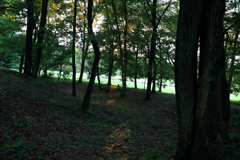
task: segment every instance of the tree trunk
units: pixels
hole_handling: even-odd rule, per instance
[[[175,69],[176,95],[178,115],[178,139],[177,150],[175,158],[177,160],[199,160],[212,159],[221,160],[225,159],[224,154],[224,146],[223,141],[228,135],[229,107],[230,109],[225,73],[225,56],[223,44],[223,16],[225,8],[225,0],[214,0],[210,1],[204,0],[195,0],[197,1],[188,0],[182,1],[180,3],[180,8],[176,46]],[[199,36],[200,38],[200,54],[199,79],[197,79],[197,50]]]
[[[159,92],[162,92],[162,84],[163,78],[163,74],[161,72],[159,82]]]
[[[93,64],[92,69],[90,80],[84,97],[81,108],[82,111],[87,111],[89,108],[90,101],[92,92],[92,90],[94,83],[97,70],[98,65],[100,58],[100,52],[97,41],[93,32],[92,25],[93,21],[92,14],[93,0],[88,0],[88,33],[90,38],[91,36],[91,41],[94,51],[95,55]]]
[[[82,57],[81,67],[80,74],[79,78],[78,83],[82,83],[83,76],[84,72],[85,64],[85,57],[86,56]]]
[[[84,14],[83,30],[83,34],[82,45],[83,43],[82,52],[82,56],[81,67],[80,74],[79,78],[78,83],[82,83],[83,75],[84,74],[85,62],[88,52],[89,44],[89,39],[86,40],[86,35],[85,31],[87,27],[86,26],[86,11]],[[84,9],[86,6],[86,1],[84,1]]]
[[[99,67],[97,70],[97,74],[98,84],[99,90],[102,90],[100,78],[99,71]]]
[[[73,33],[72,48],[72,69],[73,73],[72,78],[72,96],[77,96],[76,91],[76,72],[75,57],[75,43],[76,39],[75,41],[76,37],[76,24],[77,8],[77,0],[75,0],[74,3],[74,10],[73,25]]]
[[[33,77],[36,78],[37,78],[37,74],[39,69],[41,56],[42,54],[43,42],[45,31],[46,19],[47,15],[48,1],[49,0],[42,0],[42,11],[41,15],[40,28],[38,32],[38,36],[36,37],[38,37],[37,42],[36,53],[34,62]]]
[[[199,20],[201,16],[201,12],[200,7],[198,7],[199,0],[195,1],[189,0],[185,1],[181,0],[180,3],[180,9],[179,14],[177,36],[176,43],[175,66],[175,71],[176,101],[177,105],[178,125],[178,136],[177,149],[175,159],[178,160],[189,160],[193,143],[194,135],[194,124],[196,108],[197,88],[197,46],[199,34],[198,28],[199,24]]]
[[[228,82],[229,90],[230,92],[233,77],[235,70],[235,64],[234,66],[236,58],[237,46],[237,44],[238,40],[237,42],[239,35],[239,29],[237,29],[235,34],[233,48],[233,53],[232,51],[230,66],[229,71]],[[231,47],[233,45],[230,45],[230,49]]]
[[[113,58],[114,50],[111,50],[110,52],[109,63],[109,67],[108,71],[109,69],[108,74],[109,72],[108,77],[108,84],[107,82],[108,86],[106,92],[110,92],[111,86],[111,81],[113,66],[113,61],[114,63]],[[111,44],[112,49],[113,47],[113,45],[111,41],[112,46]]]
[[[156,80],[157,70],[156,66],[157,68],[156,63],[154,60],[154,64],[153,75],[153,80],[152,78],[153,84],[152,89],[152,93],[156,93]]]
[[[153,77],[152,78],[153,74],[152,75],[153,71],[153,67],[155,59],[156,42],[157,38],[157,29],[158,25],[156,20],[157,16],[156,11],[157,0],[153,0],[153,3],[151,11],[151,17],[152,15],[151,21],[152,25],[153,29],[152,27],[151,45],[149,56],[148,69],[148,75],[147,90],[146,95],[144,100],[146,100],[144,101],[150,100],[151,89],[151,85]]]
[[[127,83],[127,70],[128,58],[127,43],[127,39],[128,23],[128,15],[127,4],[127,0],[122,0],[124,8],[124,20],[125,24],[124,29],[124,54],[122,54],[121,59],[122,59],[121,63],[122,67],[122,86],[123,84],[122,89],[122,97],[126,97],[126,92],[127,86],[126,81]]]
[[[32,76],[32,52],[33,44],[32,40],[34,25],[34,4],[33,0],[26,0],[27,6],[27,22],[26,39],[26,43],[25,56],[24,73],[25,74],[29,76]]]
[[[121,96],[126,96],[126,83],[125,70],[123,62],[124,64],[124,56],[122,46],[121,31],[119,23],[117,14],[114,2],[114,0],[111,0],[111,2],[114,14],[114,19],[116,24],[118,35],[118,42],[119,48],[120,60],[121,70],[122,74],[121,72],[122,81],[123,89],[123,93],[122,91],[123,95]],[[124,29],[124,34],[126,34],[126,25]],[[125,17],[126,15],[128,13],[125,13]],[[123,36],[126,38],[126,35]],[[127,50],[124,50],[125,54],[126,53],[125,51]],[[126,42],[124,39],[124,43]],[[125,44],[124,46],[126,46]],[[125,86],[125,90],[124,88]]]
[[[21,57],[19,67],[19,72],[22,73],[23,66],[24,60],[24,53],[21,53]]]
[[[137,73],[138,67],[138,44],[137,46],[137,50],[135,54],[135,67],[134,80],[134,88],[137,89],[137,79],[138,71]]]
[[[62,67],[61,63],[59,69],[58,82],[60,80],[62,72]]]

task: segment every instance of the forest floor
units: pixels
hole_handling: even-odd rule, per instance
[[[159,93],[151,94],[151,101],[143,101],[145,94],[145,90],[131,89],[127,89],[127,97],[121,97],[117,87],[113,85],[110,94],[98,89],[97,85],[94,86],[89,113],[82,114],[80,110],[81,104],[87,85],[86,83],[81,84],[77,84],[77,97],[71,97],[71,83],[67,81],[56,82],[56,80],[44,78],[33,79],[19,73],[1,68],[0,70],[0,159],[5,160],[16,159],[73,160],[117,160],[124,159],[129,160],[133,159],[150,160],[156,159],[161,160],[172,160],[176,149],[177,133],[177,122],[175,98],[174,94]],[[227,159],[235,160],[240,159],[240,110],[233,108],[232,113],[230,135],[230,141],[226,142],[226,149]]]

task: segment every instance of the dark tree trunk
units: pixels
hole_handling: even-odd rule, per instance
[[[157,29],[158,25],[156,20],[157,16],[156,11],[157,0],[153,0],[153,4],[152,6],[151,13],[152,19],[151,17],[152,28],[153,26],[152,30],[151,43],[149,56],[148,59],[149,57],[148,68],[148,75],[147,90],[146,95],[144,100],[146,100],[144,101],[150,100],[151,89],[151,85],[153,77],[152,78],[153,74],[153,67],[155,59],[156,42],[157,38]]]
[[[100,78],[99,71],[99,67],[97,70],[97,74],[98,84],[99,90],[102,90]]]
[[[83,55],[81,65],[80,75],[79,78],[78,83],[82,83],[83,76],[84,72],[85,64],[85,58],[86,60],[85,55]]]
[[[86,33],[85,31],[87,27],[86,26],[86,11],[84,14],[83,30],[83,34],[82,45],[83,43],[82,50],[82,54],[81,67],[80,74],[79,78],[78,83],[82,83],[83,75],[84,74],[85,62],[88,52],[89,44],[89,39],[86,39]],[[86,1],[84,1],[84,7],[86,7]]]
[[[194,126],[194,122],[196,110],[197,86],[197,49],[198,45],[199,31],[198,27],[200,24],[199,20],[201,17],[201,11],[198,5],[199,0],[196,1],[189,0],[185,1],[180,1],[180,8],[178,24],[177,36],[176,45],[175,68],[175,78],[177,110],[178,118],[178,139],[176,155],[175,160],[188,160],[191,153],[191,149],[193,144],[194,134],[195,129]]]
[[[237,29],[235,35],[233,45],[233,53],[232,51],[230,66],[229,71],[228,82],[229,92],[230,92],[232,81],[235,70],[235,64],[236,58],[237,46],[239,34],[239,29]],[[231,48],[232,44],[231,46],[230,44],[230,50]]]
[[[157,29],[160,22],[162,18],[168,9],[172,1],[171,0],[169,1],[167,6],[164,10],[160,16],[161,17],[157,17],[157,0],[153,0],[152,2],[151,13],[151,18],[150,20],[152,24],[152,31],[151,42],[149,58],[148,71],[148,77],[147,90],[146,95],[144,101],[150,100],[151,88],[151,84],[154,78],[154,81],[155,79],[153,74],[155,59],[156,44],[157,36]],[[146,10],[147,14],[149,13]],[[149,3],[148,1],[146,2]],[[154,83],[155,86],[155,81]],[[151,4],[147,4],[149,5]],[[155,94],[155,91],[154,92]]]
[[[58,82],[60,80],[62,72],[62,65],[60,65],[59,69]]]
[[[75,0],[74,3],[74,10],[73,25],[73,33],[72,48],[72,69],[73,73],[72,78],[72,96],[77,96],[76,91],[76,72],[75,57],[75,43],[76,39],[75,41],[76,37],[76,24],[77,8],[77,0]]]
[[[153,84],[152,89],[152,93],[156,93],[156,82],[157,68],[156,63],[154,60],[154,64],[153,75],[153,80],[152,78]]]
[[[82,111],[85,111],[89,109],[90,100],[91,98],[92,90],[94,83],[97,70],[99,61],[100,59],[100,52],[97,41],[93,32],[92,25],[93,20],[92,15],[93,0],[88,0],[88,33],[90,38],[91,36],[91,41],[94,51],[95,55],[93,64],[91,74],[90,80],[84,97],[81,108]]]
[[[43,47],[42,48],[45,31],[45,28],[47,15],[48,1],[49,0],[42,0],[42,9],[40,25],[38,33],[37,45],[36,49],[36,53],[34,62],[33,77],[36,78],[37,78],[37,74],[39,69],[41,56],[42,55],[42,51]]]
[[[125,49],[123,54],[122,43],[121,34],[120,30],[121,32],[120,25],[118,19],[117,12],[115,7],[114,0],[111,0],[111,2],[114,14],[114,19],[116,24],[118,35],[118,40],[119,50],[120,58],[121,70],[122,74],[121,72],[122,81],[123,89],[122,94],[124,94],[120,96],[126,96],[126,79],[124,64],[123,65],[124,61],[124,53],[125,55],[127,53]],[[126,27],[125,25],[124,32],[124,38],[126,38]],[[126,9],[126,4],[125,5],[124,9]],[[126,12],[124,12],[126,18]],[[124,43],[126,42],[124,39]],[[123,3],[125,2],[126,3],[125,0]],[[124,46],[126,46],[125,44]]]
[[[23,66],[24,60],[24,53],[21,53],[21,57],[19,67],[19,72],[22,73]]]
[[[109,62],[109,66],[108,71],[109,69],[108,74],[109,72],[108,77],[108,84],[107,82],[108,86],[106,92],[110,92],[111,86],[111,81],[113,66],[113,62],[114,64],[113,58],[114,50],[110,49],[112,50],[110,52]],[[113,43],[111,41],[111,46],[110,47],[112,48],[113,47]]]
[[[162,92],[162,84],[163,78],[163,74],[161,72],[160,76],[159,85],[159,92]]]
[[[128,58],[127,41],[128,24],[128,15],[127,4],[127,0],[122,0],[124,7],[124,19],[125,23],[124,30],[124,53],[121,57],[122,61],[122,86],[123,84],[122,89],[122,97],[126,97],[127,81],[127,72]]]
[[[47,76],[47,69],[44,69],[43,71],[43,75],[46,76]]]
[[[34,4],[33,0],[26,0],[27,6],[27,22],[26,39],[26,43],[25,56],[24,73],[25,74],[29,76],[32,76],[32,53],[33,43],[32,39],[34,27]]]
[[[177,160],[201,160],[210,159],[221,160],[225,159],[224,154],[224,147],[223,140],[228,137],[229,106],[229,102],[225,71],[225,56],[223,44],[223,16],[225,8],[225,0],[214,0],[210,1],[204,0],[198,0],[194,1],[190,0],[182,0],[180,3],[180,8],[176,46],[175,69],[176,95],[178,115],[178,139],[177,150],[175,158]],[[197,80],[197,51],[199,36],[200,38],[200,56],[199,77]]]
[[[134,88],[137,89],[137,81],[138,71],[137,73],[138,69],[138,44],[137,46],[137,50],[135,54],[135,67],[134,80]]]

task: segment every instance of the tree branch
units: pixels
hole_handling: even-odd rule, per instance
[[[167,6],[162,13],[158,19],[157,17],[158,22],[157,20],[157,26],[158,26],[162,18],[165,14],[168,9],[169,8],[172,1],[173,0],[170,0]]]

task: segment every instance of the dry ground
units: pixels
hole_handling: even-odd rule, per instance
[[[0,142],[1,146],[0,151],[0,159],[24,159],[75,160],[107,159],[111,160],[120,159],[131,159],[152,160],[150,159],[168,160],[172,159],[175,151],[177,136],[175,97],[174,95],[161,93],[152,94],[150,101],[143,101],[145,94],[144,90],[128,89],[127,92],[128,96],[124,98],[121,97],[117,88],[113,85],[111,92],[107,93],[98,89],[96,85],[93,91],[90,109],[88,114],[84,114],[80,112],[82,98],[85,93],[86,84],[77,84],[77,97],[71,97],[71,83],[66,81],[57,83],[56,80],[39,78],[35,79],[30,78],[16,72],[4,69],[0,69]],[[231,141],[227,142],[227,147],[226,149],[229,159],[239,159],[239,139],[240,114],[238,110],[233,110],[234,116],[231,123]]]

